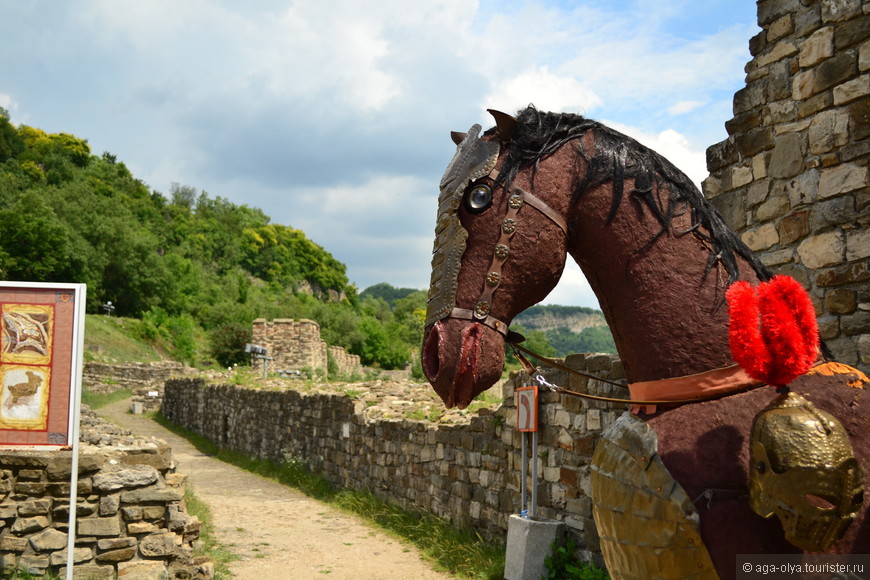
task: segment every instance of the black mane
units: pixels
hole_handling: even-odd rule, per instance
[[[608,223],[614,218],[624,195],[624,180],[634,178],[635,188],[628,192],[655,216],[662,228],[649,245],[666,233],[678,207],[687,202],[691,210],[691,231],[705,239],[712,248],[707,266],[708,272],[718,262],[724,266],[729,276],[728,285],[739,277],[737,256],[743,257],[751,266],[761,280],[768,280],[773,275],[726,224],[721,216],[686,175],[665,158],[631,138],[600,123],[576,114],[541,112],[531,105],[517,114],[517,128],[498,180],[508,187],[519,170],[532,169],[532,180],[540,161],[551,155],[564,145],[580,138],[589,131],[593,131],[595,154],[589,158],[578,144],[574,149],[588,164],[586,175],[576,184],[572,195],[575,199],[590,187],[609,181],[613,182],[614,197],[608,218]],[[660,208],[653,196],[654,182],[660,188],[664,185],[670,193],[665,209]],[[496,129],[490,129],[486,134],[492,134]]]

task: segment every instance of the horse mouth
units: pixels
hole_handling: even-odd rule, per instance
[[[436,322],[429,330],[423,349],[423,369],[425,375],[448,409],[455,407],[463,409],[469,405],[476,394],[475,389],[478,382],[478,368],[480,363],[483,331],[480,324],[471,324],[462,330],[455,366],[446,364],[443,359],[448,353],[449,349],[445,348],[444,331],[441,322]]]

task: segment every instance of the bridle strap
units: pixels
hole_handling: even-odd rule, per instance
[[[473,310],[454,307],[449,317],[460,319],[465,319],[475,321],[485,325],[495,330],[507,338],[509,325],[489,315],[482,317],[477,316]]]
[[[566,221],[561,214],[546,204],[544,201],[518,186],[511,185],[507,190],[510,195],[508,212],[502,223],[502,230],[493,259],[488,270],[484,288],[473,309],[454,307],[446,318],[464,319],[478,322],[495,330],[507,338],[509,334],[509,325],[489,314],[493,296],[501,281],[501,274],[502,266],[509,256],[509,241],[517,227],[517,214],[523,205],[527,204],[540,212],[558,226],[567,237],[568,229]],[[491,180],[496,181],[499,175],[498,171],[493,169],[488,176]]]
[[[542,200],[531,193],[515,185],[512,184],[507,190],[511,193],[518,194],[522,196],[525,203],[535,208],[552,221],[561,229],[566,236],[568,235],[568,229],[567,222],[561,214],[548,205]],[[489,175],[492,180],[496,181],[499,175],[498,171],[493,169]]]

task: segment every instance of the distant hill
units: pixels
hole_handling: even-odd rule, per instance
[[[360,298],[364,298],[368,296],[375,298],[383,298],[392,308],[396,301],[405,298],[411,294],[418,291],[417,289],[405,288],[396,288],[387,283],[380,283],[369,287],[364,290],[359,294]]]
[[[538,305],[530,308],[515,317],[515,323],[520,324],[528,328],[546,332],[561,328],[575,333],[579,333],[588,328],[607,325],[602,312],[593,308],[555,305]]]
[[[573,353],[596,352],[616,353],[615,345],[607,323],[601,311],[592,308],[555,305],[537,305],[517,315],[512,325],[521,331],[520,327],[544,333],[560,358]]]

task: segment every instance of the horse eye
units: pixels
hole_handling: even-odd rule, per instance
[[[473,214],[477,214],[481,213],[487,209],[492,205],[492,191],[490,187],[486,185],[476,185],[467,194],[465,200],[466,209]]]

